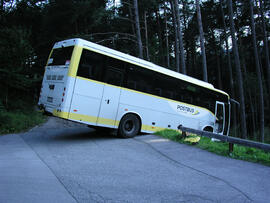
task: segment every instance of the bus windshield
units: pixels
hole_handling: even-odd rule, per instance
[[[74,46],[68,46],[70,47],[65,47],[54,49],[48,62],[48,66],[52,66],[63,65],[69,64],[72,54],[72,53]]]

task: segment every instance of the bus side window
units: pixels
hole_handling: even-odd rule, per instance
[[[176,84],[176,82],[174,78],[165,76],[160,76],[159,74],[155,74],[154,77],[154,90],[158,90],[160,91],[156,91],[156,95],[159,96],[170,99],[175,99],[175,95],[174,95]]]
[[[90,79],[97,80],[99,79],[99,73],[100,73],[103,66],[104,60],[104,56],[100,54],[86,50],[85,48],[82,53],[78,69],[77,73],[77,77],[78,76]]]
[[[104,81],[106,83],[117,86],[122,86],[123,78],[123,73],[120,71],[112,68],[108,68],[105,72]]]
[[[137,85],[136,81],[134,81],[128,80],[127,83],[127,88],[136,90],[137,89]]]
[[[134,65],[128,64],[127,71],[127,88],[132,89],[143,92],[153,94],[153,89],[152,78],[153,74],[151,71],[144,68],[138,68]]]
[[[154,95],[161,96],[162,96],[162,89],[160,88],[153,88],[153,91]]]
[[[122,60],[115,59],[111,57],[105,56],[105,58],[104,60],[106,64],[103,70],[103,72],[102,81],[108,84],[114,85],[117,86],[123,86],[125,69],[125,62],[121,61]]]

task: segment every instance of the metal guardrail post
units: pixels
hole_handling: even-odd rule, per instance
[[[233,152],[234,144],[233,143],[229,143],[229,153],[232,153]]]

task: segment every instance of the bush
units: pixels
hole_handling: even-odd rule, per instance
[[[19,110],[11,112],[1,112],[0,115],[0,134],[4,134],[20,132],[24,130],[26,130],[38,124],[43,123],[46,119],[46,117],[40,112],[34,111],[33,109],[29,109],[27,112],[25,108],[25,111],[19,111]]]

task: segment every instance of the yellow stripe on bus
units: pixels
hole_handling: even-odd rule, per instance
[[[53,115],[61,118],[68,119],[68,117],[69,113],[67,112],[59,112],[55,110],[53,111]]]
[[[62,112],[58,112],[55,110],[54,109],[53,114],[54,116],[66,119],[70,119],[80,121],[92,123],[96,123],[97,122],[100,124],[113,126],[118,127],[120,122],[121,121],[110,119],[104,118],[100,118],[93,116],[86,115],[74,113]],[[154,126],[142,124],[141,129],[143,131],[149,131],[154,132],[162,130],[166,129],[165,128]]]
[[[113,126],[115,125],[116,120],[115,120],[104,118],[99,117],[97,121],[98,124],[108,125]]]
[[[69,114],[69,119],[71,119],[81,121],[93,123],[96,123],[97,119],[97,117],[87,115],[72,113]]]

